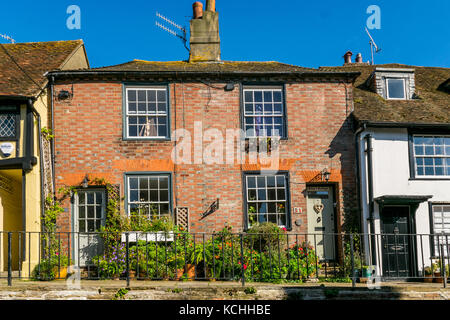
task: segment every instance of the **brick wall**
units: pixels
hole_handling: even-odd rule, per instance
[[[106,178],[110,183],[120,184],[121,196],[124,196],[124,173],[136,171],[173,172],[173,206],[190,207],[191,231],[209,231],[221,229],[226,223],[232,224],[236,232],[243,227],[242,170],[259,169],[258,166],[247,164],[199,165],[174,165],[171,159],[173,141],[128,141],[122,139],[122,84],[118,82],[79,82],[73,84],[74,94],[72,99],[64,101],[54,100],[55,140],[56,159],[55,163],[56,187],[80,184],[86,174],[90,177]],[[286,84],[286,95],[288,139],[280,142],[280,170],[288,170],[290,175],[291,208],[302,207],[302,214],[291,214],[293,232],[307,232],[306,197],[306,183],[313,182],[324,168],[332,169],[329,184],[335,185],[338,198],[337,213],[341,225],[344,221],[344,209],[348,211],[356,205],[355,199],[354,154],[353,137],[348,116],[352,110],[351,84],[347,84],[348,97],[343,82],[330,80],[330,82],[309,81]],[[179,83],[170,85],[170,112],[171,129],[184,128],[192,132],[196,121],[201,121],[204,129],[216,128],[222,132],[225,138],[225,128],[235,129],[240,128],[240,91],[238,87],[233,91],[227,92],[209,87],[201,83]],[[70,201],[64,203],[66,211],[60,216],[58,223],[63,231],[71,231]],[[200,216],[216,198],[220,198],[220,209],[202,220]],[[71,90],[72,83],[60,83],[55,85],[55,93],[62,89]],[[296,226],[294,222],[299,219],[303,220],[301,226]],[[204,147],[209,143],[203,142]]]

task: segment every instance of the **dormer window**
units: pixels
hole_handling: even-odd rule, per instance
[[[393,100],[408,100],[413,99],[415,92],[415,86],[414,69],[394,68],[383,68],[377,67],[369,79],[368,78],[369,86],[384,99]]]
[[[386,78],[386,87],[387,99],[406,99],[405,84],[405,79],[399,78]]]

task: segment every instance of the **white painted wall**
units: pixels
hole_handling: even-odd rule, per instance
[[[365,136],[370,133],[372,137],[373,191],[374,198],[385,195],[431,195],[430,202],[437,202],[441,201],[450,203],[450,180],[428,179],[430,180],[418,180],[410,179],[409,149],[408,142],[408,133],[407,129],[397,128],[369,128],[361,133],[359,138],[360,162],[360,184],[361,190],[362,224],[364,233],[369,233],[369,224],[367,220],[369,216],[368,186],[367,183],[367,159],[365,151],[366,145]],[[416,233],[421,234],[430,234],[430,218],[428,202],[421,203],[416,213]],[[422,240],[425,265],[429,265],[430,247],[428,241],[428,237],[423,237]],[[380,233],[379,212],[376,202],[374,207],[375,229],[375,233]],[[421,268],[422,262],[422,258],[419,254],[418,259],[419,271]],[[416,243],[421,246],[420,237]],[[369,248],[368,247],[366,238],[365,248]]]

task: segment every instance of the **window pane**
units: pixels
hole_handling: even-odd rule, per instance
[[[247,177],[247,187],[250,188],[256,188],[256,184],[255,177]]]
[[[88,206],[87,209],[87,218],[92,218],[96,217],[94,215],[95,207],[93,206]]]
[[[157,98],[159,102],[165,102],[166,100],[166,91],[160,90],[158,90],[157,93]]]
[[[248,199],[249,201],[256,200],[256,190],[254,189],[249,189],[248,192]]]
[[[143,178],[139,178],[139,189],[148,189],[148,178],[146,177],[141,177]]]
[[[168,201],[168,191],[166,190],[161,190],[160,193],[160,201]]]
[[[85,220],[80,220],[79,223],[79,232],[86,232],[85,225]]]
[[[138,90],[137,93],[138,98],[138,102],[146,102],[146,91],[144,90]]]
[[[87,194],[87,204],[94,204],[94,193],[90,192],[88,193]]]
[[[128,101],[136,101],[136,96],[137,98],[136,91],[136,90],[128,90]]]
[[[156,91],[154,90],[147,90],[147,98],[149,102],[156,102]]]
[[[388,79],[387,84],[388,82],[388,88],[389,98],[397,98],[401,99],[405,98],[404,91],[404,80],[400,79]]]
[[[150,201],[153,202],[157,202],[158,200],[158,191],[156,190],[151,190],[150,193]]]
[[[262,102],[262,91],[254,91],[254,101],[257,102]]]
[[[96,200],[95,198],[96,204],[102,204],[103,200],[103,193],[101,192],[96,192],[95,194]]]
[[[138,187],[138,178],[129,178],[129,188],[132,189],[137,189]]]
[[[85,208],[86,207],[82,206],[78,208],[79,212],[79,217],[80,219],[85,218]]]
[[[267,191],[268,195],[268,199],[266,200],[276,200],[276,190],[274,189],[268,189]]]
[[[130,113],[134,113],[132,114],[136,113],[137,107],[136,103],[129,103],[128,112]]]
[[[281,102],[282,100],[282,96],[281,91],[274,91],[273,94],[273,98],[274,102]]]
[[[99,206],[96,206],[96,217],[97,219],[101,219],[102,217],[102,208],[99,204]]]
[[[253,102],[253,92],[251,91],[245,91],[244,94],[244,101],[247,102]]]

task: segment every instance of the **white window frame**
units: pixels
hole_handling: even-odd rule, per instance
[[[259,221],[258,216],[262,215],[266,215],[266,221],[270,222],[269,221],[268,215],[274,215],[279,216],[284,215],[285,219],[285,224],[279,224],[279,218],[277,217],[277,224],[280,228],[287,227],[288,220],[288,216],[289,200],[289,192],[288,179],[286,174],[277,174],[273,175],[259,174],[253,174],[249,173],[245,175],[245,186],[246,208],[246,213],[247,225],[250,229],[252,226],[250,219],[250,215],[248,212],[250,202],[251,203],[265,203],[268,205],[268,203],[275,203],[283,202],[285,213],[270,213],[267,206],[266,213],[261,214],[258,212],[255,213],[257,221],[253,222],[256,223]],[[282,189],[284,190],[284,195],[285,199],[283,200],[275,199],[277,200],[268,200],[268,189],[275,190],[275,195],[278,199],[277,190]],[[262,190],[265,190],[265,200],[257,200],[258,196],[258,190],[261,190],[263,188],[259,188],[257,182],[260,177],[265,178],[265,188]],[[267,180],[268,177],[275,177],[275,187],[268,187]],[[256,188],[249,188],[248,179],[250,178],[255,178]],[[249,190],[255,190],[257,195],[257,199],[249,199]],[[277,177],[283,177],[284,187],[277,187]]]
[[[282,86],[245,86],[242,91],[243,125],[243,129],[245,132],[245,138],[261,138],[278,137],[282,138],[287,136],[286,127],[286,118],[284,90]],[[282,118],[281,128],[282,132],[279,132],[277,136],[273,135],[267,135],[267,131],[263,130],[265,135],[257,135],[255,128],[255,123],[252,124],[254,132],[254,135],[248,135],[246,127],[247,127],[246,118],[257,118],[255,117],[268,118],[272,118],[272,131],[275,127],[274,118]],[[247,92],[254,92],[257,91],[262,91],[262,114],[257,114],[254,112],[251,114],[246,111],[246,101],[245,97]],[[273,92],[279,92],[281,96],[281,112],[279,115],[274,113],[273,108],[271,113],[264,110],[264,91],[272,91],[272,106],[274,109],[275,102],[273,98]],[[253,106],[254,108],[255,101],[252,101]]]
[[[450,138],[450,135],[423,134],[417,134],[412,136],[412,147],[415,177],[421,178],[442,179],[449,179],[450,175],[445,174],[447,166],[445,165],[446,159],[450,159],[450,155],[445,154],[443,155],[416,155],[416,145],[413,140],[417,137],[444,138]],[[429,175],[425,174],[425,164],[424,169],[423,175],[418,174],[417,158],[442,158],[444,163],[443,167],[444,175]],[[432,144],[434,150],[436,144]],[[437,167],[433,163],[433,168]],[[444,154],[445,150],[446,145],[444,145]]]
[[[130,216],[131,211],[130,209],[133,204],[158,204],[158,213],[157,217],[160,218],[166,216],[171,216],[171,178],[169,174],[131,174],[126,176],[127,190],[127,206],[126,210],[127,216]],[[154,190],[158,190],[158,201],[150,201],[150,194],[148,194],[148,201],[131,201],[131,196],[130,179],[133,178],[138,178],[138,198],[140,193],[139,178],[158,178],[158,189],[150,189],[150,184],[149,182],[147,191]],[[160,178],[167,178],[167,191],[168,195],[167,197],[167,201],[160,201]],[[168,214],[161,214],[159,206],[161,204],[167,204],[168,208]]]
[[[168,139],[170,136],[169,130],[170,126],[169,111],[169,91],[167,86],[127,86],[125,89],[125,132],[124,137],[127,139],[144,139],[142,140],[151,139]],[[165,95],[165,101],[166,105],[165,112],[158,111],[158,106],[157,99],[156,104],[156,109],[154,113],[150,113],[147,109],[146,113],[138,113],[138,98],[136,98],[136,113],[131,113],[129,110],[129,91],[135,90],[138,97],[138,92],[143,90],[147,91],[149,90],[164,91]],[[139,117],[137,116],[150,117],[157,117],[158,119],[165,118],[166,134],[163,136],[158,135],[158,126],[156,126],[157,130],[157,135],[145,136],[129,136],[129,121],[130,117]],[[148,106],[148,101],[146,95],[146,109]]]
[[[407,100],[406,84],[406,80],[405,78],[395,77],[387,77],[386,80],[386,98],[390,100]],[[403,86],[403,91],[404,97],[402,98],[398,98],[390,97],[389,92],[389,81],[391,80],[402,80]]]
[[[440,252],[435,251],[442,249],[437,245],[444,244],[450,247],[450,211],[448,211],[448,218],[444,217],[443,207],[447,207],[450,208],[450,203],[431,203],[431,215],[432,221],[430,221],[433,227],[433,248],[432,248],[434,256],[440,256]],[[436,219],[438,218],[442,219],[439,228],[436,228]],[[442,208],[440,212],[435,212],[434,209],[436,207],[440,207]],[[447,257],[447,252],[449,248],[444,248],[444,256]],[[445,224],[449,224],[448,230],[445,228]],[[447,245],[446,240],[449,240]],[[435,231],[439,229],[439,232]]]
[[[91,188],[87,189],[81,189],[76,192],[75,197],[75,212],[74,231],[76,232],[85,233],[98,232],[99,227],[105,225],[106,211],[106,190],[97,188]],[[101,217],[99,218],[96,217],[96,211],[94,208],[94,218],[88,218],[87,209],[85,212],[85,217],[82,219],[86,222],[85,229],[86,231],[79,231],[80,223],[80,202],[79,193],[85,193],[85,198],[87,195],[87,193],[101,193],[102,197],[102,203],[97,205],[96,195],[94,199],[95,204],[93,206],[101,205]],[[100,226],[93,231],[89,231],[87,223],[88,220],[100,220]],[[84,206],[86,208],[87,203],[85,203]]]

